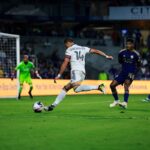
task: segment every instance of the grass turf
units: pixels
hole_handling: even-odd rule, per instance
[[[63,102],[52,112],[33,113],[32,108],[32,104],[36,101],[42,101],[45,105],[50,104],[54,100],[54,96],[48,97],[36,97],[32,100],[27,97],[22,98],[21,102],[14,99],[10,99],[0,100],[0,150],[35,150],[81,150],[142,150],[149,150],[150,144],[149,140],[150,138],[150,131],[149,127],[150,123],[150,103],[144,103],[140,101],[147,95],[134,95],[130,96],[130,99],[128,109],[122,112],[122,109],[118,107],[114,108],[108,108],[109,105],[113,100],[111,95],[84,95],[82,96],[67,96]]]

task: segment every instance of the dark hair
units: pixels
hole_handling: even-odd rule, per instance
[[[71,38],[65,38],[64,41],[64,43],[70,42],[74,42],[75,41]]]
[[[130,43],[134,44],[134,40],[132,38],[128,38],[126,42],[132,42]]]

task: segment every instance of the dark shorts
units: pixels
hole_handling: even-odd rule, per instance
[[[131,73],[126,73],[122,72],[117,76],[116,75],[115,79],[119,84],[123,84],[125,81],[126,80],[130,80],[132,82],[134,80],[135,74]]]

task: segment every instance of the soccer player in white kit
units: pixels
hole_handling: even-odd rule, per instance
[[[87,53],[95,54],[103,56],[107,58],[108,59],[113,59],[113,57],[105,54],[105,53],[99,50],[93,49],[91,49],[87,47],[80,46],[74,43],[73,39],[71,38],[66,38],[64,41],[64,43],[67,49],[66,50],[64,62],[62,64],[59,73],[55,78],[54,81],[55,81],[61,77],[70,62],[71,68],[71,81],[66,85],[65,85],[60,93],[56,98],[54,102],[50,106],[46,107],[45,108],[46,111],[52,111],[64,98],[69,90],[73,88],[76,93],[84,91],[98,90],[102,92],[103,94],[105,91],[105,89],[104,84],[96,85],[97,86],[85,85],[81,85],[81,83],[85,78],[85,57]]]

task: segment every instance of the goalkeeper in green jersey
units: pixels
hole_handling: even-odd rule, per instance
[[[11,79],[13,80],[14,76],[16,72],[17,71],[19,70],[20,71],[19,80],[20,85],[18,95],[18,99],[22,98],[21,97],[21,94],[23,86],[23,84],[25,81],[28,85],[29,83],[30,88],[28,93],[29,93],[30,98],[33,98],[32,93],[33,88],[31,76],[31,71],[34,70],[35,70],[35,68],[34,64],[30,61],[29,62],[29,58],[28,55],[24,55],[23,61],[21,61],[19,65],[15,68],[15,72],[12,73],[12,75]],[[39,71],[35,71],[36,76],[41,79],[41,77],[38,72]]]

